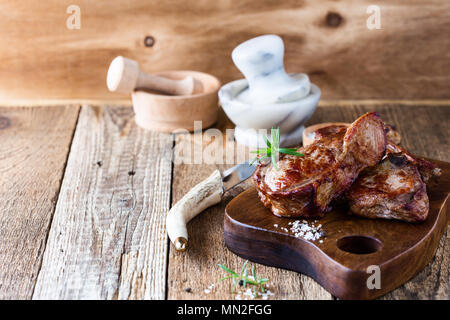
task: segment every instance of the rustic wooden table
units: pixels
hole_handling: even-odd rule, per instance
[[[234,299],[229,283],[217,283],[223,272],[216,265],[221,263],[238,270],[244,261],[227,250],[223,241],[223,221],[224,207],[231,198],[248,186],[249,181],[227,193],[222,203],[209,209],[189,223],[191,247],[184,253],[177,253],[168,242],[165,227],[165,213],[191,187],[209,175],[217,165],[189,165],[180,163],[175,147],[192,140],[189,134],[174,135],[145,131],[135,125],[131,107],[61,105],[53,107],[0,107],[0,266],[0,299]],[[395,125],[403,137],[403,145],[413,153],[450,162],[450,105],[446,103],[383,103],[370,101],[361,103],[341,102],[321,104],[309,124],[325,121],[351,121],[366,111],[377,110],[388,123]],[[449,268],[450,244],[448,228],[433,260],[424,270],[406,284],[383,297],[387,299],[449,299]],[[311,278],[293,272],[257,265],[257,272],[269,278],[273,299],[330,299],[334,298]],[[223,115],[216,126],[223,131],[233,127]],[[212,284],[216,284],[209,294],[204,291]],[[226,146],[235,147],[232,141]]]

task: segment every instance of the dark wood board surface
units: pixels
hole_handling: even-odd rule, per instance
[[[311,241],[295,236],[289,224],[296,220],[307,221],[300,218],[291,219],[276,217],[259,200],[256,189],[252,187],[233,199],[225,209],[224,228],[225,243],[229,249],[242,257],[263,264],[297,271],[311,276],[332,294],[340,298],[349,299],[372,299],[387,293],[409,280],[426,266],[434,255],[441,237],[447,227],[450,208],[448,203],[450,187],[450,163],[435,161],[444,171],[437,181],[430,184],[427,191],[430,201],[430,209],[428,218],[424,223],[416,224],[393,220],[373,219],[366,219],[348,215],[346,207],[336,208],[314,224],[321,224],[326,236],[322,238]],[[368,280],[375,272],[370,266],[380,267],[380,288],[368,288]]]

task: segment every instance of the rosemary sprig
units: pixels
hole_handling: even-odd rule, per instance
[[[305,156],[301,153],[297,152],[297,148],[280,148],[280,130],[279,126],[277,129],[272,128],[271,134],[272,138],[272,142],[264,135],[263,137],[266,143],[267,148],[261,148],[250,152],[257,154],[255,158],[250,162],[250,165],[253,165],[253,163],[258,162],[267,158],[270,158],[275,169],[278,170],[277,161],[280,153],[292,155],[297,156]]]
[[[221,278],[220,281],[228,279],[232,279],[233,283],[232,292],[235,292],[235,288],[237,284],[241,281],[244,288],[248,285],[253,285],[253,292],[255,299],[257,296],[257,288],[263,293],[265,289],[264,288],[265,283],[266,283],[270,280],[266,278],[260,278],[256,276],[255,270],[255,266],[253,265],[251,270],[252,274],[251,279],[248,275],[248,260],[246,260],[241,269],[241,271],[239,274],[236,272],[221,264],[217,265],[231,275]]]

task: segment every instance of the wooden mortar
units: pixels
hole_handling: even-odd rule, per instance
[[[220,81],[215,77],[209,74],[195,71],[163,71],[155,74],[159,76],[175,80],[180,80],[190,76],[197,81],[201,82],[202,92],[189,95],[179,95],[177,96],[165,95],[152,91],[138,89],[132,93],[132,99],[136,122],[140,126],[146,129],[164,132],[172,132],[178,129],[186,129],[190,131],[194,131],[194,121],[202,121],[202,128],[206,128],[212,125],[217,121],[218,111],[218,100],[217,93],[220,87]]]

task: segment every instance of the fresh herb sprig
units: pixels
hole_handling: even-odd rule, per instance
[[[272,142],[264,135],[263,137],[266,143],[267,148],[256,149],[258,150],[251,151],[251,153],[255,153],[258,155],[251,161],[250,165],[256,162],[259,162],[264,159],[270,158],[275,169],[278,170],[277,161],[280,153],[292,155],[297,156],[304,156],[304,154],[297,152],[297,148],[280,148],[280,129],[279,127],[276,129],[272,128],[271,134],[272,138]]]
[[[263,294],[265,290],[264,285],[270,280],[266,278],[261,278],[256,275],[255,270],[254,264],[251,269],[252,274],[251,277],[248,274],[248,260],[246,260],[241,269],[241,273],[238,273],[221,264],[217,265],[231,275],[221,278],[220,281],[228,279],[232,279],[233,283],[232,292],[234,292],[237,284],[242,281],[242,285],[244,288],[248,285],[253,285],[253,294],[256,299],[257,295],[257,290],[260,290]]]

